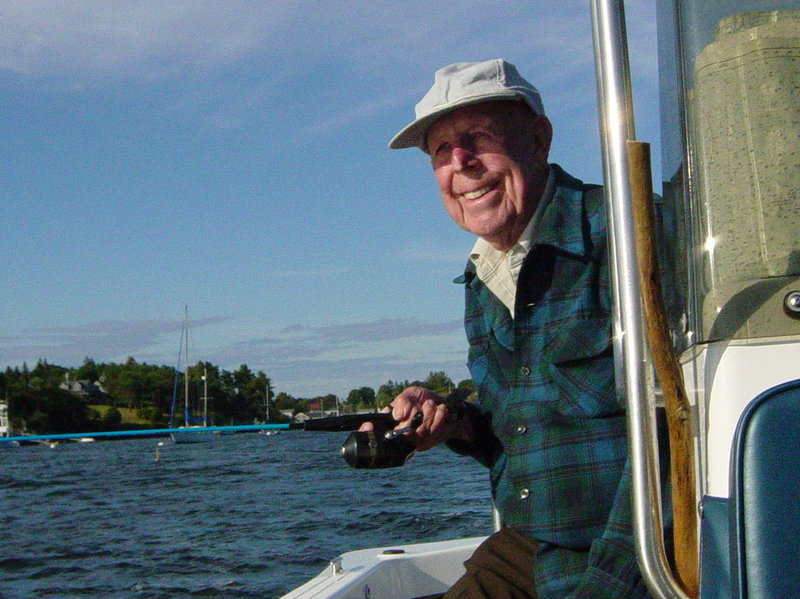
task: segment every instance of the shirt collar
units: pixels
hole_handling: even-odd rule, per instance
[[[569,254],[583,256],[592,249],[587,245],[584,228],[581,224],[586,217],[582,199],[586,189],[583,183],[565,172],[556,164],[551,164],[547,187],[540,204],[541,208],[529,224],[525,232],[530,234],[530,247],[541,245],[548,245]],[[502,256],[502,252],[497,251],[489,244],[479,239],[473,248],[463,274],[456,278],[453,282],[462,284],[471,282],[474,276],[480,279],[477,266],[480,256],[485,256],[492,251]]]

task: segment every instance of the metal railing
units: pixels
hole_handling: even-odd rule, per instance
[[[633,232],[627,149],[627,141],[635,139],[623,0],[589,0],[591,4],[601,139],[609,231],[611,267],[614,297],[614,346],[617,374],[618,392],[624,393],[628,403],[628,430],[632,483],[632,514],[637,556],[644,580],[655,596],[661,599],[689,599],[671,573],[664,546],[655,415],[655,398],[648,385],[645,372],[646,356]]]

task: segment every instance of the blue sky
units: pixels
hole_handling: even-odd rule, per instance
[[[230,370],[243,363],[272,377],[277,390],[301,397],[331,392],[343,396],[352,388],[425,377],[431,370],[443,370],[456,380],[466,378],[461,288],[453,283],[474,240],[452,224],[442,210],[425,155],[415,150],[389,151],[386,141],[412,118],[414,104],[432,83],[433,70],[450,62],[505,57],[539,88],[556,133],[550,158],[587,182],[601,180],[588,0],[446,2],[328,1],[4,0],[0,2],[0,199],[3,209],[0,309],[0,367],[39,360],[76,367],[88,356],[100,361],[123,361],[129,356],[152,364],[175,364],[184,304],[189,306],[191,325],[190,361],[208,360]],[[658,122],[654,1],[627,2],[638,138],[652,143],[658,160]]]

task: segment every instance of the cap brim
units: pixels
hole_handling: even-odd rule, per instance
[[[513,100],[526,101],[523,95],[510,90],[506,92],[486,93],[475,96],[463,98],[456,102],[450,103],[437,108],[432,112],[420,118],[416,119],[401,130],[389,141],[388,148],[393,149],[400,149],[416,147],[427,153],[425,145],[425,135],[429,127],[437,120],[446,114],[458,108],[474,104],[495,100]]]

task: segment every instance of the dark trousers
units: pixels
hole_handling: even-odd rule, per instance
[[[443,599],[536,599],[537,595],[533,582],[533,562],[536,545],[513,529],[502,529],[485,540],[465,563],[466,573],[443,595]]]

